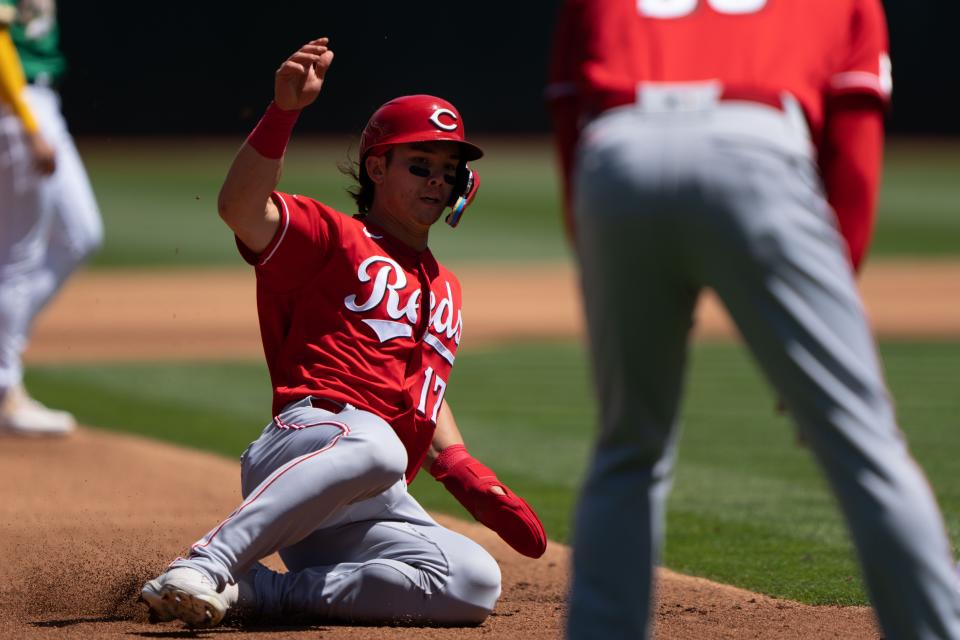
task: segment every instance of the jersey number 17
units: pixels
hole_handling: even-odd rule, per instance
[[[428,411],[428,404],[431,400],[429,397],[432,391],[433,396],[432,400],[431,421],[435,423],[436,421],[439,409],[442,403],[446,387],[446,382],[438,375],[436,375],[432,367],[428,367],[424,372],[424,378],[423,385],[420,396],[420,401],[417,410],[420,414],[426,416]]]

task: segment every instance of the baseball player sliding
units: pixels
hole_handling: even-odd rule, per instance
[[[880,172],[884,111],[891,89],[885,21],[880,0],[567,0],[558,22],[549,90],[579,260],[601,416],[600,434],[575,519],[573,581],[568,631],[571,639],[647,637],[653,574],[664,529],[664,509],[676,448],[678,406],[683,384],[688,337],[699,290],[709,286],[716,291],[825,472],[848,523],[885,638],[892,639],[960,638],[960,604],[949,544],[937,504],[898,427],[854,280],[870,239]]]
[[[325,37],[302,46],[276,71],[274,100],[237,155],[219,194],[219,214],[234,232],[241,255],[255,267],[261,335],[274,391],[274,418],[242,456],[241,484],[244,501],[159,577],[144,584],[142,595],[157,620],[179,619],[192,626],[215,626],[232,606],[260,615],[311,615],[332,621],[480,624],[492,610],[500,592],[500,570],[490,554],[468,538],[439,526],[406,490],[423,464],[470,512],[521,553],[536,558],[545,551],[546,536],[537,515],[467,451],[444,395],[462,333],[460,286],[455,276],[436,261],[427,246],[429,230],[449,205],[448,223],[456,224],[480,183],[466,163],[480,158],[483,151],[466,140],[461,116],[450,102],[423,94],[392,99],[373,114],[362,134],[354,195],[360,213],[351,218],[311,198],[277,192],[285,148],[300,111],[316,100],[334,56]],[[289,572],[275,573],[257,562],[278,550]]]

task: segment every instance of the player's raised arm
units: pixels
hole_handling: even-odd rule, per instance
[[[234,159],[220,192],[218,200],[219,214],[242,242],[253,251],[261,251],[271,242],[279,223],[279,212],[269,196],[279,182],[285,148],[301,110],[312,103],[318,95],[334,55],[329,48],[329,38],[320,38],[303,45],[280,66],[275,75],[275,92],[273,101]]]

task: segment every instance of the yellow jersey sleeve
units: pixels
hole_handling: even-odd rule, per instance
[[[23,89],[26,84],[18,56],[8,30],[0,26],[0,101],[8,105],[22,122],[25,129],[28,133],[34,133],[39,129],[37,121],[23,97]]]

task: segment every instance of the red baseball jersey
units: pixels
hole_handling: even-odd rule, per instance
[[[360,217],[351,217],[310,198],[276,192],[272,196],[281,214],[280,226],[271,244],[257,255],[237,241],[242,256],[256,269],[258,314],[265,355],[274,390],[273,411],[277,414],[285,405],[311,395],[346,402],[380,416],[393,427],[408,453],[407,481],[412,481],[421,465],[432,440],[439,410],[462,334],[460,282],[427,251],[416,251]]]
[[[548,98],[574,97],[583,108],[590,104],[592,93],[634,91],[638,83],[718,80],[726,86],[774,94],[785,90],[800,100],[816,140],[823,125],[825,100],[828,96],[849,93],[869,94],[885,102],[890,96],[891,84],[886,23],[880,0],[569,0],[560,14],[554,46]]]

